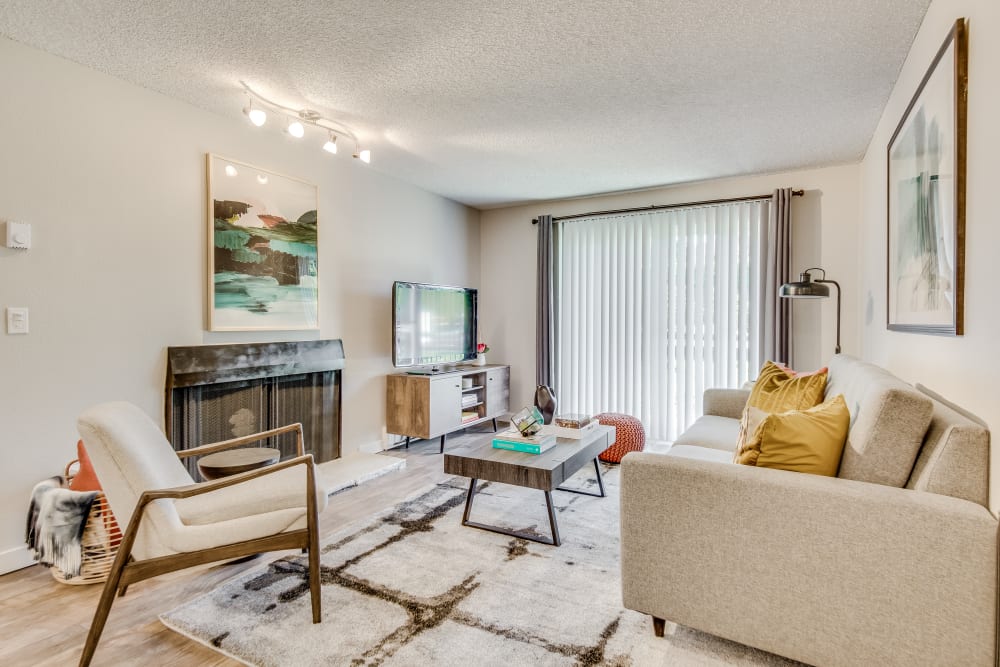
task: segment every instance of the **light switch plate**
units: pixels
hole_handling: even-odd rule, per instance
[[[29,329],[28,308],[24,307],[9,307],[6,309],[7,319],[7,334],[29,334]]]
[[[6,227],[7,234],[6,245],[8,248],[21,249],[27,249],[31,247],[31,224],[22,222],[8,221]]]

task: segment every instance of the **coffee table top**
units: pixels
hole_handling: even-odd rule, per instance
[[[539,455],[492,448],[493,434],[486,434],[483,438],[471,443],[455,447],[444,454],[444,473],[551,491],[613,444],[615,440],[615,427],[599,425],[581,439],[558,438],[555,446]]]

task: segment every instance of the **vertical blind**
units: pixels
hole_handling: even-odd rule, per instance
[[[560,224],[555,237],[555,377],[561,412],[624,412],[638,417],[653,440],[672,440],[700,415],[704,388],[741,386],[759,367],[762,345],[760,320],[769,200],[759,200],[715,205],[593,217]]]

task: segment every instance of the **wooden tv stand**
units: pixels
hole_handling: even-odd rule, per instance
[[[510,366],[505,365],[458,366],[454,371],[427,375],[396,373],[387,376],[386,397],[386,432],[405,436],[407,448],[411,438],[429,439],[440,437],[440,450],[443,454],[446,434],[491,420],[495,432],[497,417],[505,415],[509,409]],[[463,396],[473,395],[476,400],[463,407]],[[463,421],[463,412],[476,414],[474,418]],[[470,386],[463,388],[463,380]]]

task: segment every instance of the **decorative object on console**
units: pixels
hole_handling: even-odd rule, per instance
[[[477,344],[477,355],[474,364],[481,366],[486,364],[486,353],[490,350],[489,346],[485,343],[481,342]]]
[[[557,399],[553,390],[550,386],[544,385],[539,385],[536,389],[534,403],[543,416],[544,424],[552,424],[553,418],[557,408]]]
[[[806,270],[800,274],[800,281],[782,284],[779,290],[779,297],[786,298],[827,298],[831,295],[827,284],[833,284],[837,289],[836,345],[835,350],[836,355],[841,353],[840,335],[841,327],[841,290],[839,284],[833,280],[827,280],[825,270],[821,268],[815,267]],[[823,278],[812,281],[810,271],[819,271],[823,272]]]
[[[965,19],[959,18],[955,23],[923,78],[890,140],[887,149],[887,223],[888,245],[887,270],[887,328],[891,330],[960,336],[963,332],[964,306],[964,266],[968,59],[968,46]]]
[[[622,459],[627,453],[635,451],[643,451],[645,446],[645,431],[640,419],[626,414],[609,412],[596,415],[595,419],[601,424],[615,427],[615,440],[613,444],[599,455],[599,460],[610,463],[620,463]]]
[[[263,107],[268,107],[287,117],[286,133],[297,139],[303,138],[305,131],[304,124],[320,128],[323,132],[326,140],[321,149],[331,154],[338,154],[337,143],[338,136],[343,136],[353,140],[355,147],[352,156],[366,164],[371,162],[371,149],[362,148],[358,136],[350,127],[339,121],[328,118],[313,109],[304,108],[298,109],[275,102],[254,90],[244,81],[239,81],[249,99],[248,106],[242,110],[255,127],[262,127],[267,122],[267,114]]]
[[[209,329],[214,331],[318,329],[317,187],[312,184],[209,153],[207,157],[209,241]]]
[[[543,418],[539,410],[534,407],[524,407],[511,417],[511,422],[518,430],[522,436],[530,436],[534,435],[540,431],[543,424]]]

